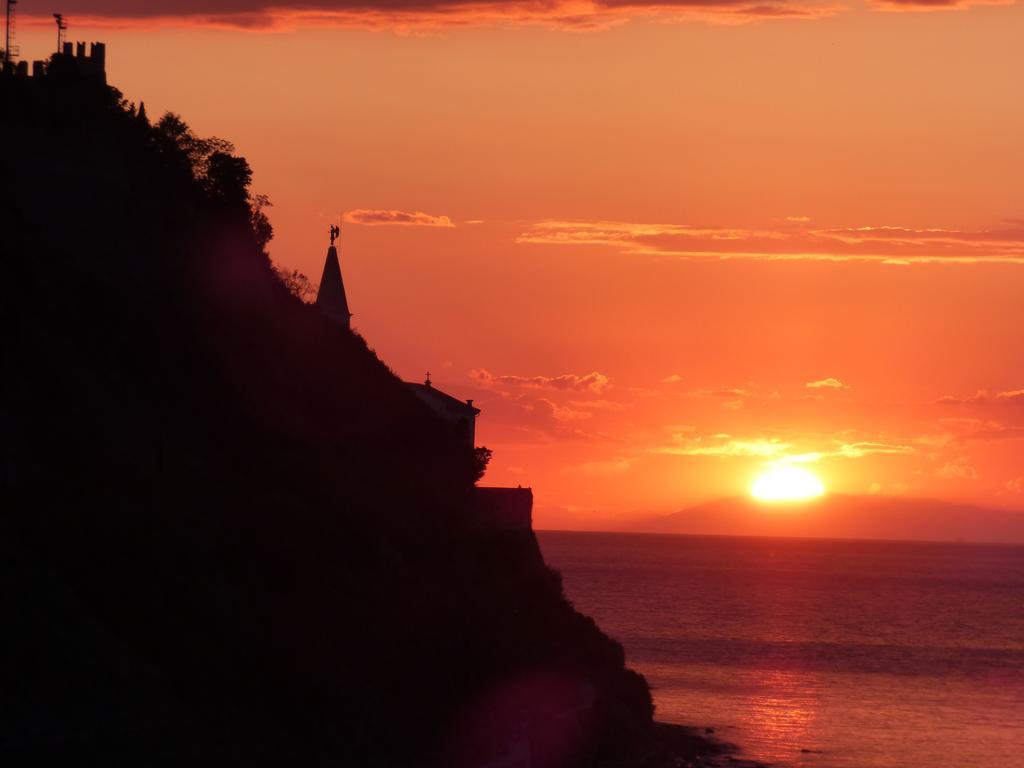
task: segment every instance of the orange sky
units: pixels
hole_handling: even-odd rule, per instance
[[[342,264],[356,327],[400,376],[417,380],[429,368],[437,385],[482,407],[477,439],[496,451],[487,483],[533,485],[537,527],[595,527],[624,515],[669,512],[703,500],[742,493],[767,464],[801,457],[834,491],[927,496],[1024,509],[1024,358],[1021,347],[1024,283],[1024,102],[1022,98],[1024,5],[991,3],[922,12],[916,4],[793,3],[547,4],[390,5],[308,2],[315,13],[262,12],[259,1],[221,0],[216,18],[127,19],[127,3],[82,0],[66,4],[73,39],[106,40],[110,80],[132,100],[145,99],[150,115],[178,111],[199,133],[230,138],[255,167],[255,188],[273,199],[274,261],[319,279],[329,224],[348,211],[341,241]],[[52,49],[51,25],[31,23],[32,0],[23,0],[19,41],[25,58],[41,57]],[[71,13],[109,16],[86,26]]]

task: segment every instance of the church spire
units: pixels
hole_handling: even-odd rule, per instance
[[[319,287],[316,304],[327,316],[346,329],[350,327],[351,313],[348,306],[337,250],[334,244],[340,233],[340,227],[332,225],[330,229],[330,243]]]

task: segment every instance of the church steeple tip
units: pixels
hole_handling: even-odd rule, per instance
[[[346,329],[350,328],[350,321],[352,314],[349,310],[335,241],[340,235],[340,226],[332,225],[329,230],[330,242],[315,304],[331,319]]]

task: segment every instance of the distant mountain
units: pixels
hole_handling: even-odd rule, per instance
[[[930,499],[830,494],[810,501],[763,503],[746,496],[720,499],[665,516],[645,519],[635,524],[633,530],[652,532],[725,535],[787,536],[822,538],[850,538],[937,541],[1024,542],[1024,513],[944,502]]]

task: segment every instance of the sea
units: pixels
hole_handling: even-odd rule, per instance
[[[562,572],[567,597],[625,647],[628,664],[645,675],[652,688],[657,720],[714,729],[715,737],[738,746],[739,756],[777,765],[804,768],[1024,768],[1024,546],[959,543],[929,543],[560,532],[537,534],[547,562]]]

